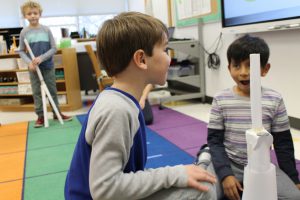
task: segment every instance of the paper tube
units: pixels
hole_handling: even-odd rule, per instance
[[[251,110],[252,128],[255,129],[261,129],[262,127],[262,114],[261,95],[261,78],[260,59],[260,54],[250,54],[250,90],[251,106]]]

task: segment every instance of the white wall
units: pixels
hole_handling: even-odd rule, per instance
[[[256,33],[252,35],[258,36],[266,40],[270,48],[270,58],[271,68],[267,77],[262,79],[262,84],[267,87],[273,88],[282,94],[288,111],[289,116],[300,118],[300,107],[299,109],[300,91],[296,88],[300,87],[300,29],[290,30],[267,32]],[[217,70],[213,70],[206,67],[206,88],[207,96],[213,96],[218,91],[227,87],[231,87],[234,83],[229,74],[227,68],[227,61],[226,54],[227,48],[233,40],[240,36],[239,35],[229,34],[223,34],[221,47],[218,51],[221,61],[221,67]],[[221,23],[217,23],[213,23],[205,24],[203,28],[203,39],[205,48],[209,49],[218,36],[221,30]],[[183,37],[198,38],[197,26],[192,27],[180,28],[176,30],[175,35],[178,37]]]
[[[128,4],[128,10],[131,11],[135,11],[145,13],[145,9],[144,0],[127,0]]]
[[[267,32],[253,33],[252,35],[258,36],[264,39],[268,44],[270,48],[270,57],[269,61],[271,64],[271,68],[267,76],[262,79],[262,85],[276,90],[281,93],[284,99],[286,107],[287,107],[288,115],[296,118],[300,118],[300,107],[299,109],[300,93],[298,87],[300,87],[300,29],[293,30],[287,30]],[[221,45],[217,52],[221,60],[221,67],[217,70],[209,69],[206,63],[206,82],[206,90],[207,96],[213,97],[215,93],[225,88],[231,87],[235,84],[231,78],[227,68],[228,63],[227,61],[226,54],[228,46],[237,38],[242,35],[230,34],[223,34]],[[215,49],[214,43],[222,30],[221,27],[221,21],[216,23],[208,23],[203,25],[203,37],[204,47],[210,52]],[[189,38],[198,39],[198,30],[197,26],[190,26],[192,27],[176,28],[175,33],[175,37],[182,38]],[[161,8],[152,7],[153,10],[157,9],[161,11]],[[159,18],[162,16],[155,16]],[[165,18],[160,20],[166,20]]]

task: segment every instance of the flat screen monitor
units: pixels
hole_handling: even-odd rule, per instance
[[[281,30],[291,28],[300,28],[300,0],[221,0],[222,20],[222,25],[223,29],[233,33],[246,32],[255,32],[262,31]]]

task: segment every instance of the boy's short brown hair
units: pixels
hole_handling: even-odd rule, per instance
[[[43,10],[42,9],[41,5],[36,1],[32,0],[28,0],[24,2],[21,6],[21,11],[24,18],[26,13],[27,8],[37,8],[39,11],[41,16]]]
[[[160,42],[163,42],[163,37],[165,33],[168,38],[168,31],[165,25],[159,20],[151,16],[142,13],[134,12],[125,12],[120,14],[112,19],[106,21],[98,32],[97,41],[97,52],[100,63],[104,69],[105,69],[109,76],[113,76],[123,71],[127,67],[131,60],[135,52],[140,49],[144,50],[148,56],[152,56],[152,52],[155,45]]]

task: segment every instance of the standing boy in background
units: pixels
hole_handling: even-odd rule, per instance
[[[209,165],[208,169],[213,167],[218,177],[217,191],[219,191],[218,197],[222,199],[223,193],[229,200],[239,200],[243,182],[244,168],[247,164],[247,153],[246,130],[251,129],[252,122],[251,117],[250,86],[250,64],[249,55],[253,53],[259,53],[261,60],[261,76],[265,78],[270,68],[270,64],[268,63],[269,55],[269,48],[265,41],[257,37],[245,35],[232,43],[227,50],[228,68],[230,74],[236,85],[231,88],[222,91],[215,95],[212,105],[208,127],[208,144],[211,155],[213,166]],[[300,199],[300,186],[295,162],[293,142],[290,130],[288,117],[282,96],[274,90],[262,87],[262,102],[263,126],[268,132],[272,134],[274,140],[273,142],[279,166],[276,168],[276,172],[278,199],[286,199],[293,200]]]
[[[24,28],[20,33],[19,48],[20,52],[19,53],[21,58],[28,64],[31,84],[33,95],[34,102],[35,106],[35,111],[38,116],[38,118],[35,123],[35,127],[42,127],[44,124],[44,119],[43,106],[41,94],[41,84],[38,76],[36,72],[36,68],[39,67],[49,91],[56,106],[59,111],[59,106],[57,97],[57,93],[55,73],[54,65],[53,60],[53,56],[56,52],[56,47],[54,39],[52,34],[49,28],[40,24],[39,23],[39,19],[42,13],[42,8],[38,2],[29,0],[24,3],[21,7],[21,11],[23,15],[23,17],[27,19],[29,23],[29,26]],[[25,46],[24,39],[27,39],[28,42],[32,51],[35,57],[32,61],[25,52]],[[61,114],[61,116],[64,121],[69,121],[73,118],[62,114]],[[57,116],[53,113],[55,119],[57,120]]]
[[[114,77],[114,84],[100,93],[90,110],[81,131],[73,156],[66,180],[65,189],[65,199],[83,200],[92,199],[98,200],[102,199],[129,200],[146,198],[163,200],[164,199],[204,199],[211,200],[215,199],[215,191],[207,190],[210,185],[215,182],[215,177],[197,165],[182,165],[152,169],[144,169],[147,158],[147,151],[145,123],[139,101],[147,84],[157,84],[161,85],[165,83],[170,62],[170,58],[167,53],[168,32],[164,24],[159,20],[144,14],[134,12],[122,13],[110,20],[106,21],[98,32],[97,41],[97,51],[100,62],[110,76]]]

